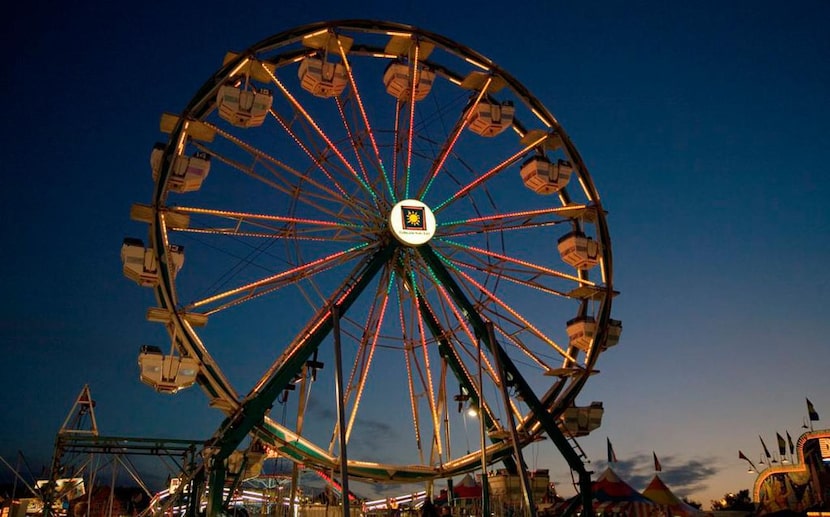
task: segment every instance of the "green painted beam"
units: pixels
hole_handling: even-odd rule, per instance
[[[583,479],[588,476],[583,463],[560,430],[555,420],[533,391],[510,358],[496,340],[492,340],[490,353],[497,354],[504,369],[512,375],[520,395],[533,413],[568,463],[571,468],[578,472],[580,479],[580,484],[584,485]],[[423,246],[418,249],[422,256],[438,279],[449,291],[456,302],[465,310],[466,314],[474,328],[478,338],[488,342],[486,324],[449,273],[438,255],[429,246]]]
[[[308,359],[330,333],[333,327],[331,311],[327,311],[322,322],[318,324],[311,334],[305,338],[305,343],[279,367],[258,393],[246,401],[233,417],[228,419],[222,433],[214,444],[219,447],[219,458],[227,458],[256,426],[261,424],[266,413],[272,406],[276,398],[290,381],[301,369]],[[369,258],[356,280],[340,302],[341,313],[345,313],[363,291],[385,263],[391,258],[397,246],[396,241],[391,241]]]

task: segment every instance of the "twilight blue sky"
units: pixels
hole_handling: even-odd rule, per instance
[[[157,139],[160,113],[180,110],[230,50],[240,50],[268,36],[297,25],[328,19],[370,18],[411,24],[449,37],[489,57],[521,81],[557,116],[583,155],[608,211],[615,259],[615,316],[625,324],[622,342],[604,356],[579,401],[603,400],[606,410],[602,429],[580,442],[599,471],[609,436],[621,461],[617,469],[641,490],[651,477],[651,452],[660,456],[668,485],[706,504],[723,493],[752,487],[736,450],[758,459],[760,434],[772,448],[776,432],[799,435],[807,395],[825,420],[830,417],[830,378],[827,374],[830,286],[825,263],[830,253],[830,211],[827,207],[830,103],[830,3],[821,0],[790,3],[755,1],[675,3],[653,2],[524,2],[520,9],[496,2],[294,2],[235,4],[215,2],[127,3],[86,2],[71,8],[29,7],[5,19],[3,34],[7,57],[1,89],[4,102],[0,187],[5,234],[0,282],[4,291],[0,330],[3,372],[0,376],[0,456],[12,458],[20,448],[33,465],[47,464],[56,432],[82,385],[90,383],[103,435],[199,438],[210,436],[220,420],[197,388],[169,398],[156,394],[138,381],[135,360],[139,345],[153,343],[159,334],[142,316],[152,297],[121,276],[120,239],[138,232],[129,218],[129,205],[150,200],[149,150]],[[550,469],[563,494],[572,493],[568,471],[550,443],[528,450],[530,466]]]

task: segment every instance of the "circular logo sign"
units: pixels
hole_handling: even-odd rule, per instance
[[[389,216],[389,225],[393,235],[403,244],[410,246],[419,246],[429,241],[435,233],[435,218],[431,210],[423,202],[413,199],[409,199],[398,202],[392,209]]]

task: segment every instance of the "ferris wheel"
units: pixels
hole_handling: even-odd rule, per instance
[[[484,56],[443,36],[396,23],[357,20],[309,25],[277,34],[240,53],[230,53],[179,114],[163,114],[160,125],[167,139],[153,148],[150,161],[154,186],[150,203],[133,205],[132,219],[149,224],[149,242],[126,238],[121,252],[126,276],[155,290],[157,306],[148,310],[147,319],[166,326],[171,348],[143,347],[139,359],[142,381],[170,394],[197,382],[213,406],[228,415],[226,427],[254,435],[277,454],[320,469],[336,467],[343,435],[349,451],[349,477],[374,481],[416,481],[447,477],[497,461],[540,438],[542,413],[576,433],[591,430],[572,413],[576,396],[593,373],[599,356],[620,339],[621,323],[610,318],[613,292],[611,243],[600,198],[584,162],[555,117],[521,83]]]

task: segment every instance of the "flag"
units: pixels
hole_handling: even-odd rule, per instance
[[[791,455],[794,454],[794,447],[791,436],[790,436],[788,432],[786,432],[787,440],[789,448],[789,451]]]
[[[776,432],[777,443],[779,451],[779,455],[783,457],[786,453],[786,444],[784,439],[780,434]]]
[[[759,438],[762,444],[762,445],[766,458],[769,459],[771,458],[771,455],[761,436],[759,434]]]
[[[609,438],[607,438],[607,459],[608,463],[616,463],[617,459],[611,443]]]
[[[662,466],[657,457],[655,452],[653,450],[654,470],[658,472],[662,471]]]
[[[819,416],[810,400],[806,398],[807,409],[810,421],[817,421],[819,420]]]
[[[739,459],[742,459],[748,462],[752,469],[753,470],[758,471],[753,463],[749,458],[745,456],[743,452],[739,450]]]

